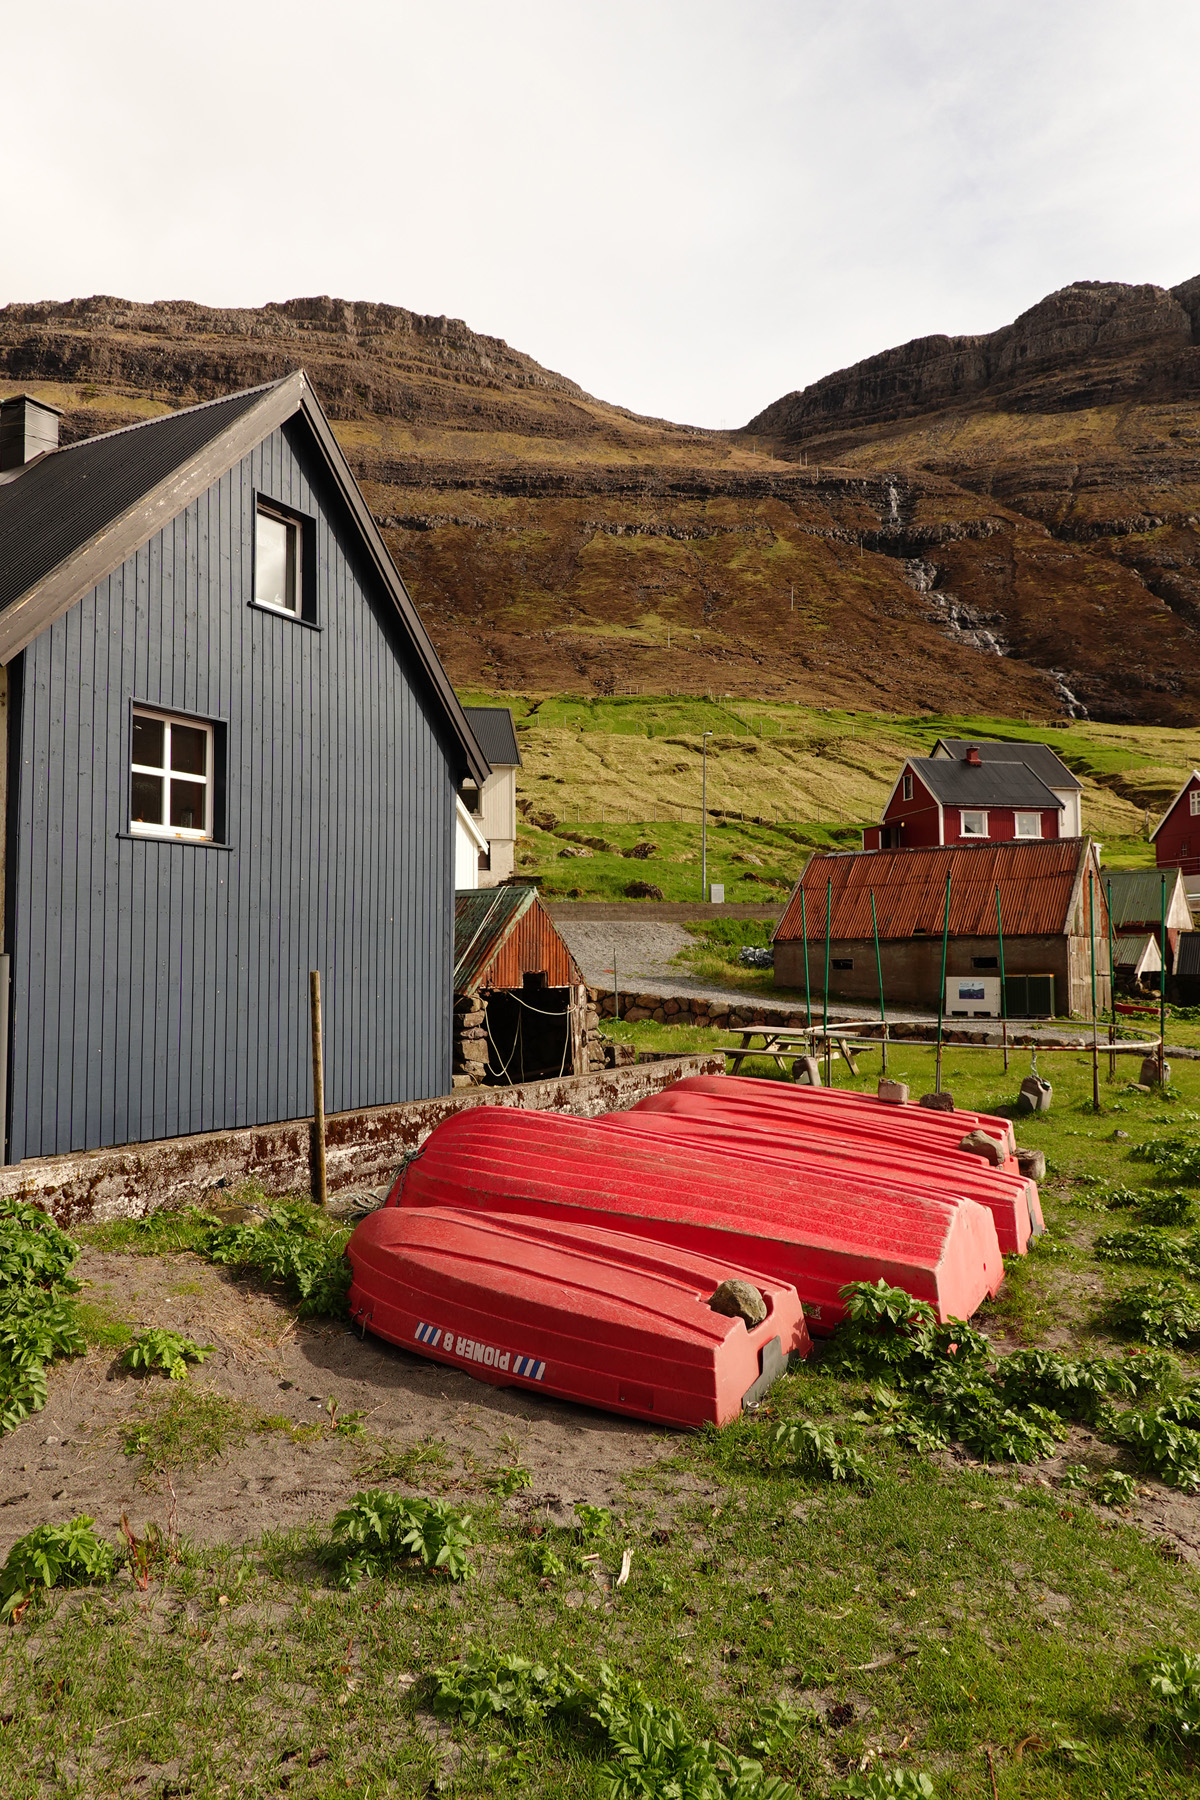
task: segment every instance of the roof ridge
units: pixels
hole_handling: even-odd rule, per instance
[[[265,393],[292,378],[290,374],[274,381],[216,396],[189,406],[171,410],[163,414],[140,420],[60,446],[51,454],[61,455],[123,435],[179,418],[237,399],[245,398],[251,395]]]

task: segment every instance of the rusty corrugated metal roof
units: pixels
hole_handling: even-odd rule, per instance
[[[582,982],[582,974],[538,897],[536,886],[522,884],[488,889],[455,891],[455,962],[453,984],[455,995],[474,993],[484,988],[520,986],[525,970],[539,970],[545,974],[548,986],[555,987]]]
[[[999,887],[1004,936],[1041,936],[1088,931],[1085,876],[1089,861],[1096,875],[1094,917],[1097,936],[1108,933],[1104,893],[1091,839],[1066,839],[840,853],[819,853],[810,858],[775,934],[775,942],[801,938],[801,890],[808,939],[825,937],[827,884],[832,883],[831,937],[840,940],[872,938],[871,896],[873,892],[880,939],[906,939],[916,935],[942,935],[948,873],[951,879],[950,928],[951,936],[996,937],[996,889]]]

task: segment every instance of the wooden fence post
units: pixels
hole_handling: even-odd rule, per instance
[[[321,1206],[327,1205],[327,1187],[323,1061],[323,1037],[320,976],[319,971],[313,969],[310,973],[310,988],[312,1044],[313,1102],[312,1192],[314,1201]]]

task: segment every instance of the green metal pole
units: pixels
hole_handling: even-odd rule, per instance
[[[1003,1048],[1003,1065],[1006,1073],[1009,1067],[1009,1053],[1007,1033],[1007,1005],[1004,948],[1000,891],[997,883],[995,892],[999,947],[999,962],[1001,986],[1002,1038]]]
[[[942,1045],[946,970],[951,889],[951,875],[948,871],[947,876],[940,980],[939,991],[935,1092],[942,1093]]]
[[[804,946],[805,991],[806,995],[806,1029],[811,1033],[812,1020],[811,1013],[810,970],[805,907],[805,893],[802,885],[800,894],[801,904],[802,934]]]
[[[1094,880],[1092,872],[1089,867],[1088,895],[1089,907],[1089,941],[1091,988],[1091,1000],[1093,1011],[1093,1108],[1096,1113],[1100,1111],[1098,1063],[1098,1032],[1094,916]]]
[[[1111,890],[1111,879],[1106,883],[1107,899],[1107,913],[1110,996],[1109,1042],[1110,1046],[1109,1069],[1109,1079],[1114,1081],[1116,1065],[1114,1044],[1115,1046],[1115,974]]]
[[[1166,903],[1166,878],[1164,873],[1160,878],[1160,958],[1162,965],[1160,972],[1160,1034],[1159,1057],[1159,1085],[1163,1086],[1165,1071],[1165,1019],[1166,1007],[1165,984],[1165,925]]]
[[[873,888],[870,893],[877,973],[882,1031],[882,1075],[887,1076],[887,1024],[882,976],[881,953]]]
[[[825,941],[825,962],[823,1008],[823,1030],[825,1038],[826,1066],[826,1086],[831,1085],[831,1049],[828,1032],[828,1009],[830,965],[831,919],[831,901],[832,885],[831,878],[827,878],[827,899]]]

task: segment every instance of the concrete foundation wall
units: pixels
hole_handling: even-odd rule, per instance
[[[280,1124],[203,1134],[23,1162],[0,1169],[0,1193],[41,1204],[61,1225],[139,1217],[166,1205],[215,1202],[214,1189],[253,1181],[273,1196],[310,1190],[311,1124],[305,1119]],[[725,1073],[725,1058],[718,1054],[667,1058],[584,1075],[502,1088],[470,1089],[434,1099],[331,1115],[327,1120],[327,1162],[329,1191],[383,1188],[443,1119],[466,1108],[484,1105],[565,1112],[581,1118],[621,1110],[689,1075]]]

